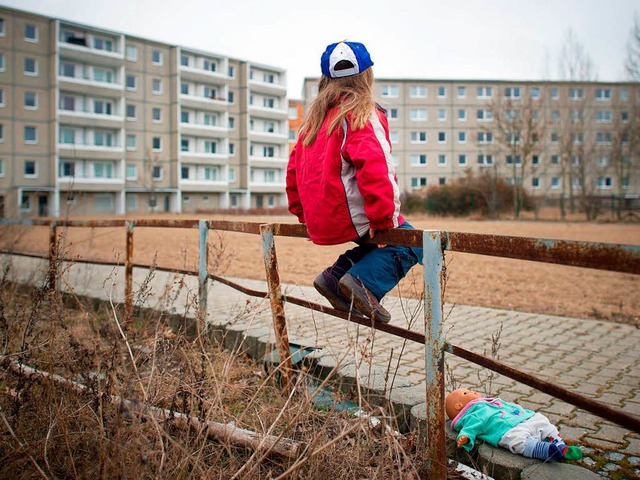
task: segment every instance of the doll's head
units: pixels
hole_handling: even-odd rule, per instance
[[[445,407],[447,415],[451,420],[471,401],[483,397],[480,393],[464,388],[459,388],[448,394],[445,400]]]

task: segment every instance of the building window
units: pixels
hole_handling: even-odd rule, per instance
[[[161,137],[153,137],[152,140],[152,147],[153,151],[160,151],[162,150],[162,146]]]
[[[559,141],[559,134],[556,132],[552,132],[550,135],[550,140],[552,144],[557,144]]]
[[[445,166],[447,162],[446,159],[446,154],[439,154],[438,157],[438,165],[441,166]]]
[[[152,63],[155,65],[162,65],[163,60],[162,53],[161,51],[157,50],[153,50],[152,53]]]
[[[288,110],[288,119],[291,120],[296,120],[298,117],[298,111],[297,107],[289,107]]]
[[[595,118],[596,122],[603,123],[610,123],[612,120],[612,112],[607,110],[603,111],[604,110],[598,110],[600,111],[596,111]]]
[[[94,145],[101,147],[113,147],[113,135],[111,132],[99,130],[94,131]]]
[[[428,109],[420,108],[413,108],[411,109],[410,110],[410,117],[411,121],[426,121],[428,117],[427,110]]]
[[[477,137],[478,144],[489,144],[493,143],[493,133],[491,132],[478,132]]]
[[[5,141],[4,132],[4,124],[0,124],[0,143],[3,143]]]
[[[399,141],[399,135],[398,131],[390,131],[389,133],[390,143],[395,144],[397,144]]]
[[[152,110],[152,120],[155,122],[161,122],[161,109],[158,107],[153,107]]]
[[[494,120],[493,119],[493,114],[492,110],[484,109],[480,109],[478,110],[477,111],[477,120],[486,122]]]
[[[235,128],[235,121],[234,117],[229,117],[228,122],[228,127],[231,131],[232,130]]]
[[[557,87],[554,87],[550,88],[550,98],[553,100],[558,100],[559,96],[559,92]]]
[[[129,90],[136,90],[137,86],[137,77],[133,75],[127,75],[126,78],[126,89]]]
[[[235,153],[235,144],[233,143],[229,143],[228,146],[228,150],[230,155],[234,155]]]
[[[24,177],[27,178],[33,178],[37,177],[37,164],[35,161],[31,160],[25,160],[24,165]]]
[[[5,175],[5,161],[2,159],[0,159],[0,178],[4,177]]]
[[[137,148],[137,136],[134,134],[127,134],[126,139],[126,149],[129,150],[136,150]]]
[[[136,119],[136,105],[127,104],[126,107],[126,115],[127,119],[134,120]]]
[[[75,142],[75,131],[73,128],[65,127],[61,127],[59,131],[59,143],[66,145],[73,145]]]
[[[583,89],[581,88],[573,88],[569,89],[569,98],[572,100],[581,100],[583,97]]]
[[[394,98],[398,97],[398,86],[396,85],[383,85],[381,88],[381,96],[387,98]]]
[[[437,114],[438,121],[446,121],[447,117],[447,110],[445,109],[438,109]]]
[[[190,168],[187,166],[182,166],[181,169],[181,179],[186,180],[190,179],[189,178]]]
[[[234,104],[234,98],[235,100],[234,92],[232,91],[228,91],[227,98],[228,103]]]
[[[457,118],[458,116],[458,121],[466,121],[467,119],[467,113],[465,109],[458,109],[458,113]]]
[[[5,90],[2,88],[0,88],[0,108],[6,106],[5,99]]]
[[[228,76],[232,78],[235,76],[235,67],[233,66],[229,66],[228,69]]]
[[[24,108],[27,109],[34,110],[38,108],[37,97],[37,93],[35,92],[30,92],[28,91],[24,93]]]
[[[530,98],[533,100],[538,100],[540,97],[540,88],[538,87],[531,87],[530,92]]]
[[[414,132],[410,132],[410,142],[413,143],[426,143],[427,141],[427,132],[425,131],[412,131]]]
[[[131,61],[136,61],[137,59],[137,47],[132,45],[126,45],[125,50],[125,56],[126,60]]]
[[[609,88],[597,88],[596,91],[596,99],[604,101],[605,100],[610,100],[611,98],[611,89]]]
[[[24,58],[24,74],[30,76],[36,76],[38,73],[38,65],[37,60],[29,57]]]
[[[161,94],[162,92],[162,81],[159,79],[153,79],[152,82],[152,90],[154,94]]]
[[[613,187],[613,178],[609,176],[602,176],[597,178],[597,188],[600,189],[612,189]]]
[[[467,158],[465,154],[459,154],[458,157],[458,164],[462,166],[467,164]]]
[[[552,177],[551,180],[551,188],[554,189],[559,189],[560,187],[560,178],[558,177]]]
[[[437,94],[438,98],[446,98],[447,94],[447,90],[445,86],[439,86],[437,89]]]
[[[6,35],[5,26],[5,22],[3,18],[0,18],[0,36],[4,36]]]
[[[540,163],[540,159],[539,155],[533,155],[532,158],[532,165],[539,165]]]
[[[189,67],[190,65],[191,57],[188,55],[182,54],[180,60],[180,65],[185,67]]]
[[[438,132],[438,141],[441,145],[442,144],[446,143],[446,132]]]
[[[466,143],[466,132],[464,131],[459,131],[458,134],[458,143]]]
[[[428,186],[427,185],[427,178],[425,177],[412,177],[411,180],[411,186],[413,189],[417,189]]]
[[[478,165],[483,166],[489,166],[493,164],[493,159],[492,155],[480,154],[479,154],[477,158],[477,161]]]
[[[596,135],[596,143],[602,145],[610,145],[612,141],[612,134],[609,132],[597,132]]]
[[[387,110],[387,118],[391,120],[397,120],[399,115],[398,114],[398,109],[396,108],[391,108]]]
[[[489,86],[484,86],[486,87],[477,87],[477,93],[476,95],[478,99],[491,99],[493,95],[493,88]]]
[[[112,115],[112,103],[108,101],[100,100],[94,100],[93,106],[94,108],[94,112],[95,114],[104,115]]]
[[[511,99],[516,99],[516,100],[521,98],[521,91],[520,87],[505,87],[504,92],[506,98]]]
[[[560,164],[559,163],[559,155],[555,154],[550,156],[550,163],[554,165]]]
[[[5,56],[4,54],[0,54],[0,72],[4,72],[5,70]]]
[[[415,154],[410,156],[410,162],[411,166],[423,166],[427,165],[427,155],[425,154]]]
[[[427,87],[422,85],[411,85],[410,88],[410,97],[413,98],[427,98]]]
[[[33,144],[37,143],[37,128],[34,126],[25,126],[24,129],[24,142],[28,144]]]
[[[163,176],[163,170],[161,166],[153,166],[152,169],[152,178],[155,182],[156,181],[162,180]]]
[[[464,86],[458,86],[457,89],[457,97],[460,98],[465,98],[466,96],[466,87]]]
[[[38,40],[38,27],[32,24],[25,24],[24,29],[24,37],[25,41],[30,42],[37,42]]]

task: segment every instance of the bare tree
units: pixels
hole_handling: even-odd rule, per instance
[[[627,44],[627,53],[625,61],[625,70],[630,80],[636,82],[640,82],[640,16],[637,14],[634,15],[634,23],[631,29],[629,38]]]
[[[513,188],[513,208],[514,218],[519,218],[523,204],[522,189],[525,179],[529,178],[534,167],[533,158],[541,152],[541,141],[544,137],[546,124],[542,121],[540,95],[540,88],[534,86],[525,91],[523,87],[505,87],[505,91],[499,93],[491,106],[494,124],[492,129],[495,133],[499,152],[506,155],[505,166]]]
[[[560,147],[561,191],[560,207],[562,219],[566,216],[565,200],[569,202],[570,212],[575,212],[577,197],[589,220],[594,214],[590,201],[593,191],[593,182],[591,178],[594,156],[595,139],[589,124],[592,114],[593,93],[588,87],[588,83],[596,80],[595,70],[590,57],[572,31],[568,30],[559,59],[559,70],[562,78],[574,83],[569,88],[569,97],[562,109],[552,113],[552,120],[556,122],[556,131],[552,132],[552,142],[558,142]]]

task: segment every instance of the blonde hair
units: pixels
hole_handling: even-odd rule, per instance
[[[363,128],[376,107],[372,92],[373,78],[373,69],[369,68],[362,73],[348,77],[334,78],[322,77],[319,82],[317,97],[313,102],[304,120],[302,129],[303,135],[303,145],[308,146],[314,143],[328,111],[339,105],[340,109],[336,116],[332,119],[328,129],[329,136],[348,114],[351,113],[351,127],[356,130]]]

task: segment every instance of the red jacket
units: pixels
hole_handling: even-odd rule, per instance
[[[328,125],[338,112],[337,107],[327,113],[314,143],[307,148],[302,144],[304,132],[300,137],[290,157],[287,169],[286,186],[290,212],[297,216],[300,222],[306,224],[311,239],[315,244],[332,245],[355,240],[367,234],[370,227],[380,230],[396,227],[404,223],[400,210],[400,197],[391,152],[387,119],[381,107],[376,109],[363,129],[355,130],[351,128],[349,115],[327,138]]]

